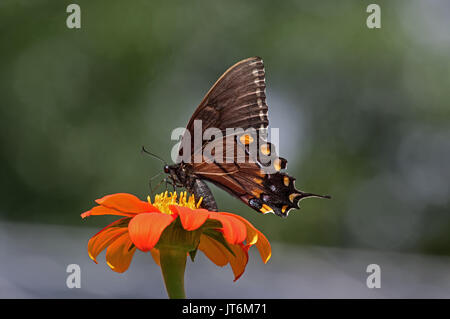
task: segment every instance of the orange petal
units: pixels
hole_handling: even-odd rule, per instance
[[[246,225],[232,215],[228,215],[214,212],[210,212],[209,219],[214,219],[220,221],[222,225],[222,229],[225,239],[231,244],[235,244],[242,243],[246,239],[247,233]]]
[[[190,208],[180,206],[172,205],[168,207],[172,210],[171,211],[179,215],[183,228],[188,231],[192,231],[197,229],[203,225],[208,218],[209,214],[208,210],[202,209],[196,209],[194,210]]]
[[[266,237],[260,231],[256,231],[258,232],[258,240],[255,244],[257,248],[264,263],[267,263],[268,261],[271,257],[271,247],[270,243]]]
[[[225,249],[222,244],[211,238],[205,235],[201,235],[200,242],[198,247],[212,262],[218,266],[225,266],[228,262],[228,255],[224,253],[223,248]]]
[[[118,193],[116,194],[108,195],[96,200],[99,205],[117,210],[124,213],[128,213],[137,214],[147,212],[159,212],[157,208],[145,201],[141,201],[140,199],[133,195],[125,193]]]
[[[159,239],[162,233],[167,226],[173,222],[177,215],[173,214],[171,215],[159,213],[146,213],[144,214],[139,214],[132,218],[128,226],[129,235],[132,241],[136,246],[139,249],[143,251],[149,251],[155,246]]]
[[[257,248],[264,263],[267,263],[271,256],[271,247],[270,243],[267,239],[264,234],[257,229],[247,220],[241,216],[229,213],[222,213],[239,219],[246,225],[247,229],[247,245],[251,245],[255,244]]]
[[[235,276],[234,282],[235,281],[237,280],[241,277],[245,270],[246,266],[248,262],[248,247],[246,247],[241,244],[237,245],[230,245],[231,250],[234,252],[235,256],[234,257],[231,253],[227,251],[228,252],[230,261],[230,265],[232,269]]]
[[[258,233],[260,233],[249,221],[242,217],[241,216],[230,213],[222,212],[222,214],[236,218],[243,222],[245,225],[247,230],[247,234],[246,241],[247,245],[252,245],[256,243],[258,239]]]
[[[130,264],[136,248],[131,241],[127,232],[116,239],[112,244],[108,246],[106,254],[106,259],[107,263],[113,271],[121,273],[125,272],[128,268]]]
[[[200,239],[199,249],[214,263],[219,266],[223,266],[229,263],[235,276],[234,281],[238,280],[244,272],[248,261],[248,247],[241,244],[233,245],[229,245],[230,249],[233,251],[234,255],[226,248],[216,240],[204,235],[202,235]]]
[[[96,263],[97,263],[96,257],[109,245],[113,242],[120,236],[126,232],[127,232],[127,223],[130,218],[123,218],[116,221],[105,227],[101,230],[89,240],[88,245],[88,253],[91,259]]]
[[[150,252],[155,262],[159,267],[160,265],[160,253],[158,249],[154,248],[150,250]]]
[[[132,217],[136,215],[135,213],[127,213],[121,212],[111,208],[109,208],[102,206],[98,206],[94,207],[90,210],[82,214],[81,215],[82,218],[85,218],[89,216],[98,215],[115,215]]]

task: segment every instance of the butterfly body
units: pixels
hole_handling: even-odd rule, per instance
[[[261,213],[271,212],[285,218],[291,209],[299,208],[298,204],[301,199],[307,197],[330,197],[303,192],[295,188],[295,179],[282,171],[287,166],[287,160],[277,156],[274,145],[267,141],[268,118],[265,91],[265,72],[262,58],[254,57],[240,61],[230,68],[222,75],[208,92],[190,119],[180,144],[178,164],[163,167],[175,187],[184,187],[197,198],[203,197],[201,207],[217,212],[217,205],[211,191],[205,181],[211,182],[236,197],[255,210]],[[210,129],[215,129],[215,134],[197,143],[190,140],[197,131],[205,135]],[[186,152],[187,158],[180,159]],[[199,122],[201,127],[196,127]]]

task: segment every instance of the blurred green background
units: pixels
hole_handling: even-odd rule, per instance
[[[139,152],[142,144],[169,161],[173,141],[169,140],[172,129],[184,126],[207,90],[228,67],[242,59],[257,55],[265,61],[270,126],[280,128],[280,153],[289,160],[288,172],[297,178],[297,187],[305,191],[332,194],[333,200],[304,200],[300,211],[294,211],[284,220],[272,215],[258,215],[222,190],[213,189],[221,209],[241,214],[263,230],[270,240],[290,243],[387,250],[450,255],[450,182],[450,38],[449,3],[441,1],[376,1],[382,8],[382,29],[368,29],[366,7],[371,1],[129,1],[75,1],[81,8],[82,29],[68,29],[66,8],[72,1],[23,1],[1,0],[0,5],[0,133],[1,143],[0,218],[4,220],[67,225],[105,225],[107,217],[82,221],[79,215],[94,205],[93,200],[107,194],[119,192],[133,193],[144,199],[149,192],[148,179],[163,169],[161,163]]]

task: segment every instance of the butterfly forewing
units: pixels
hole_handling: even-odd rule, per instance
[[[228,69],[215,83],[205,96],[191,118],[186,128],[190,135],[194,137],[194,121],[201,121],[203,132],[210,127],[217,128],[224,132],[228,128],[239,128],[246,129],[252,127],[266,134],[267,127],[269,123],[267,114],[268,108],[266,102],[265,87],[265,74],[264,65],[262,59],[258,57],[253,57],[240,61]],[[191,142],[191,153],[195,152],[193,140]]]

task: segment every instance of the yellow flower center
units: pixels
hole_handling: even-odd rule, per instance
[[[152,204],[150,196],[147,197],[148,202],[152,205],[159,209],[160,212],[164,214],[172,214],[172,212],[169,208],[170,205],[174,205],[178,206],[187,207],[193,209],[199,208],[202,201],[204,197],[200,197],[199,201],[196,204],[194,195],[190,195],[188,198],[187,192],[181,192],[178,198],[177,192],[171,192],[165,191],[167,192],[161,193],[156,195]]]

